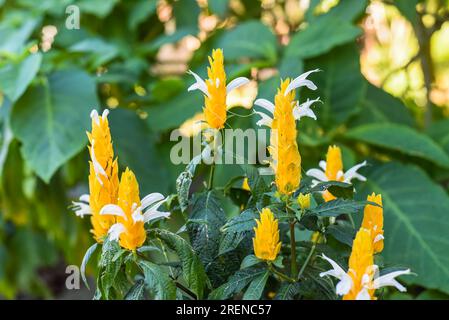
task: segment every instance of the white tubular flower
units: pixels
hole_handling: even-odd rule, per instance
[[[361,228],[357,233],[353,243],[351,255],[349,259],[349,270],[346,272],[334,261],[323,254],[323,258],[331,264],[332,269],[328,271],[320,273],[320,277],[328,276],[332,276],[340,280],[336,287],[336,294],[342,296],[344,300],[372,300],[376,299],[375,294],[375,290],[387,286],[393,286],[403,293],[407,289],[399,283],[395,278],[399,276],[411,273],[409,269],[396,271],[380,276],[378,266],[374,264],[374,254],[372,240],[370,230]]]
[[[273,119],[275,105],[267,99],[257,99],[253,104],[264,109],[267,112],[255,111],[261,118],[256,124],[259,126],[266,126],[271,127]],[[317,119],[316,116],[310,107],[316,102],[320,101],[319,98],[312,100],[308,99],[308,100],[300,105],[298,101],[293,108],[293,113],[295,120],[299,120],[303,117],[309,117],[315,120]],[[290,82],[286,89],[284,94],[285,96],[292,91],[300,87],[305,86],[312,90],[316,90],[317,88],[315,84],[311,81],[306,79],[308,75],[314,72],[320,71],[319,69],[315,69],[304,73],[299,76]]]
[[[320,277],[329,276],[331,276],[336,278],[341,281],[339,281],[336,287],[336,293],[339,295],[344,295],[348,293],[353,285],[352,279],[335,261],[323,254],[322,258],[326,260],[330,263],[333,268],[325,272],[320,273]]]
[[[108,232],[109,236],[109,239],[112,241],[118,241],[121,234],[126,230],[125,226],[121,223],[114,223],[110,228]]]
[[[311,90],[316,90],[317,88],[315,84],[311,81],[306,78],[312,73],[320,71],[319,69],[315,69],[306,72],[297,77],[293,80],[291,82],[288,86],[284,94],[285,96],[293,90],[294,90],[300,87],[305,86]]]
[[[307,101],[301,104],[297,103],[293,110],[293,112],[295,120],[300,120],[302,116],[303,117],[309,117],[315,120],[317,120],[317,118],[313,111],[310,108],[313,103],[317,102],[321,102],[320,98],[318,97],[318,98],[313,100],[307,99]]]
[[[361,168],[367,165],[367,162],[365,161],[354,166],[345,172],[343,170],[343,164],[340,147],[335,146],[329,146],[326,158],[326,161],[323,160],[319,162],[319,168],[309,169],[306,173],[307,176],[313,177],[312,184],[314,186],[320,182],[335,181],[339,181],[347,183],[351,183],[352,179],[357,179],[361,181],[366,181],[366,178],[357,172]],[[322,194],[327,202],[336,198],[327,191]]]
[[[87,194],[82,194],[79,199],[80,200],[79,202],[75,201],[72,202],[75,212],[76,216],[83,218],[85,214],[86,215],[92,215],[92,212],[90,206],[90,196]]]
[[[192,75],[195,79],[196,82],[190,86],[189,85],[188,91],[200,90],[202,93],[209,97],[210,95],[208,91],[206,82],[197,74],[191,70],[187,72]],[[228,94],[233,90],[250,82],[249,78],[243,77],[238,77],[233,80],[227,84],[226,89],[226,94]],[[218,78],[218,81],[216,85],[218,87],[220,83]]]

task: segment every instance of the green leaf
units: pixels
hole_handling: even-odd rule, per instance
[[[115,6],[117,4],[118,0],[81,0],[76,3],[78,4],[81,14],[87,13],[92,14],[100,18],[104,18],[111,13],[111,12]]]
[[[229,266],[228,263],[237,259],[236,253],[230,252],[237,247],[243,238],[229,236],[225,236],[223,241],[220,229],[224,224],[227,219],[220,203],[213,192],[207,192],[198,196],[194,203],[191,213],[189,217],[189,221],[202,221],[199,223],[189,223],[187,227],[193,248],[198,254],[205,268],[207,274],[213,286],[217,286],[222,283],[231,274],[238,269],[238,263]],[[222,254],[226,254],[226,256],[219,256]],[[220,253],[220,245],[222,246]]]
[[[244,57],[252,59],[265,59],[269,61],[276,61],[277,40],[275,36],[267,26],[258,21],[253,20],[241,23],[234,28],[224,33],[215,46],[223,49],[225,59],[229,61],[235,60],[239,60]]]
[[[156,148],[156,137],[147,127],[145,122],[132,110],[121,109],[111,110],[109,117],[112,139],[114,144],[115,152],[119,157],[119,163],[123,166],[127,166],[131,168],[138,178],[139,182],[141,195],[143,196],[151,192],[159,192],[163,193],[167,192],[169,185],[167,168],[163,166]]]
[[[147,288],[155,291],[155,300],[176,300],[176,286],[174,282],[161,267],[151,262],[147,261],[140,260],[139,265],[142,269],[144,273],[144,279]]]
[[[443,189],[437,185],[418,167],[393,162],[377,167],[367,175],[367,181],[357,193],[362,200],[373,191],[382,195],[384,212],[385,247],[383,252],[383,256],[386,262],[410,268],[418,276],[405,278],[408,282],[413,283],[429,288],[437,289],[449,293],[449,247],[447,236],[449,232],[449,221],[446,217],[449,211],[449,197]]]
[[[137,280],[136,282],[129,290],[126,294],[124,298],[126,300],[142,300],[144,297],[145,282],[142,280]]]
[[[323,203],[312,209],[307,210],[307,212],[323,217],[336,217],[342,214],[347,214],[356,213],[360,210],[364,208],[367,204],[371,204],[376,205],[370,202],[364,201],[357,201],[345,199],[335,199],[330,201]]]
[[[256,225],[255,218],[259,218],[259,214],[252,209],[247,209],[240,214],[232,218],[224,224],[221,230],[227,233],[232,232],[236,232],[251,231]]]
[[[368,3],[368,0],[347,0],[343,1],[339,1],[338,5],[331,9],[327,15],[340,18],[346,20],[354,21],[358,18],[364,13]]]
[[[353,240],[355,236],[355,232],[354,228],[343,221],[337,221],[337,223],[332,225],[329,225],[326,229],[326,233],[330,235],[340,242],[352,247]]]
[[[449,168],[449,156],[442,150],[440,146],[427,136],[416,131],[408,127],[397,124],[378,123],[365,125],[349,130],[345,135],[349,138],[365,142],[377,146],[401,152],[405,154],[425,159],[446,168]]]
[[[256,278],[252,280],[250,284],[243,297],[243,300],[257,300],[261,297],[267,281],[269,276],[269,271],[267,270],[266,272],[260,275]]]
[[[186,281],[189,288],[197,295],[198,299],[202,299],[205,286],[208,280],[203,265],[193,249],[186,240],[177,235],[166,230],[157,229],[156,232],[157,236],[167,244],[169,248],[176,252],[180,259],[182,264],[183,276]]]
[[[254,254],[249,254],[251,255],[246,256],[243,260],[241,264],[240,269],[243,269],[251,267],[259,263],[261,263],[261,260],[257,258]]]
[[[208,298],[212,300],[221,300],[230,298],[233,295],[243,290],[251,281],[257,277],[266,273],[266,268],[256,267],[252,267],[250,268],[246,268],[238,271],[233,275],[229,278],[228,282],[222,285],[210,293]]]
[[[148,113],[147,121],[152,131],[161,131],[178,127],[185,121],[197,113],[201,112],[204,101],[203,97],[200,93],[194,92],[188,92],[185,90],[171,99],[162,103],[150,107],[145,109]]]
[[[109,299],[110,295],[110,289],[114,286],[116,278],[121,268],[122,260],[120,259],[114,261],[113,259],[117,252],[121,250],[119,245],[118,245],[117,241],[112,241],[107,238],[103,243],[102,251],[99,264],[100,269],[99,274],[97,280],[100,290],[102,298]]]
[[[86,252],[82,261],[80,269],[82,279],[87,288],[89,289],[89,286],[86,278],[85,273],[86,266],[91,256],[95,251],[98,245],[98,243],[94,243]]]
[[[10,125],[10,114],[12,106],[11,102],[6,98],[4,98],[3,102],[0,106],[0,177],[4,176],[3,175],[3,171],[6,160],[8,155],[10,143],[13,141],[13,134]]]
[[[319,97],[323,103],[313,109],[317,116],[319,123],[329,128],[334,128],[343,123],[352,116],[360,111],[359,103],[366,91],[365,81],[360,72],[359,53],[358,48],[352,43],[346,45],[337,47],[328,53],[317,58],[308,61],[305,70],[309,70],[319,68],[323,72],[314,73],[310,75],[310,79],[319,87],[316,91],[304,90],[304,98],[315,98]]]
[[[183,0],[174,2],[173,7],[173,13],[176,20],[176,25],[179,30],[186,27],[192,29],[192,33],[196,33],[198,29],[198,18],[200,13],[200,9],[196,0]]]
[[[0,90],[14,103],[25,91],[29,85],[36,75],[40,67],[42,59],[42,55],[39,53],[30,55],[18,64],[7,64],[2,68],[0,70]]]
[[[221,17],[224,17],[228,11],[229,4],[229,0],[216,0],[212,1],[208,1],[208,7],[211,12],[216,14]]]
[[[348,21],[331,16],[325,17],[316,20],[305,29],[298,32],[294,35],[285,50],[285,57],[295,57],[303,59],[314,57],[328,52],[333,48],[348,42],[352,42],[361,32],[359,28],[353,25]]]
[[[84,55],[89,58],[92,68],[96,68],[101,66],[105,64],[115,58],[119,54],[119,50],[117,46],[111,43],[106,42],[106,41],[99,37],[97,38],[90,38],[84,39],[74,44],[68,49],[70,52],[79,53]]]
[[[234,250],[238,247],[245,237],[246,233],[244,232],[228,232],[223,234],[221,239],[220,241],[218,255],[222,255],[226,253],[230,252]]]
[[[135,30],[140,23],[144,22],[147,18],[155,13],[157,8],[157,2],[156,0],[152,0],[148,1],[146,0],[142,0],[134,4],[130,13],[128,20],[128,25],[131,30]]]
[[[420,0],[397,0],[393,2],[396,7],[398,8],[402,15],[406,18],[413,24],[417,24],[418,22],[419,17],[417,12],[416,7]]]
[[[449,119],[445,119],[432,123],[432,124],[427,130],[427,132],[431,138],[435,140],[445,151],[448,155],[449,153],[449,130],[446,128],[449,128]]]
[[[334,188],[331,190],[344,189],[349,189],[349,188],[353,189],[353,186],[350,184],[338,181],[327,181],[325,182],[321,182],[316,185],[312,187],[312,186],[309,187],[305,185],[304,188],[300,188],[294,195],[296,197],[301,193],[306,194],[308,193],[321,192],[325,191],[331,188]]]
[[[383,90],[365,81],[366,91],[365,95],[360,102],[360,108],[363,110],[357,116],[352,124],[352,125],[371,124],[375,122],[383,123],[388,122],[396,123],[410,126],[414,126],[414,120],[409,109],[404,104],[400,99],[394,97]]]
[[[40,19],[29,16],[18,29],[15,24],[14,27],[6,26],[0,26],[0,39],[2,39],[0,46],[0,55],[19,54],[23,51],[26,42],[37,26]]]
[[[67,70],[53,73],[40,85],[29,88],[25,94],[14,105],[11,117],[11,126],[15,136],[22,142],[22,153],[27,163],[47,184],[56,170],[65,162],[76,154],[85,146],[86,140],[85,132],[90,122],[89,114],[92,108],[99,105],[96,94],[96,86],[94,80],[84,72],[79,70]]]
[[[293,300],[296,295],[300,292],[300,288],[301,284],[297,282],[292,283],[290,282],[284,282],[279,289],[275,297],[275,300]]]
[[[176,188],[179,202],[182,212],[186,210],[189,204],[189,191],[199,158],[197,156],[187,165],[185,170],[179,175],[176,181]]]

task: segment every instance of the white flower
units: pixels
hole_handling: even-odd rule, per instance
[[[271,127],[274,111],[275,105],[268,100],[264,99],[257,99],[254,104],[264,109],[268,114],[264,112],[259,111],[255,111],[255,113],[262,117],[256,124],[259,126],[266,126]],[[293,80],[287,87],[285,91],[284,95],[286,95],[293,90],[300,87],[305,86],[312,90],[316,90],[317,88],[315,84],[311,81],[306,79],[309,74],[320,71],[319,69],[315,69],[304,73],[299,76]],[[320,101],[319,98],[312,100],[308,100],[301,104],[297,103],[293,108],[293,113],[295,120],[299,120],[303,117],[308,117],[312,118],[316,121],[316,116],[310,108],[313,103]]]
[[[395,278],[402,275],[411,274],[410,269],[402,270],[391,272],[381,276],[378,276],[378,265],[372,265],[362,277],[361,285],[361,289],[356,296],[356,300],[370,300],[371,296],[369,290],[382,288],[388,286],[393,286],[403,293],[407,289],[399,283]],[[325,272],[320,273],[320,277],[328,276],[332,276],[340,280],[336,287],[336,294],[342,296],[348,294],[353,286],[352,278],[347,274],[354,271],[350,269],[347,273],[333,260],[323,254],[322,258],[331,263],[332,269]],[[373,274],[374,276],[373,281],[370,281]]]
[[[151,193],[144,197],[141,201],[141,205],[139,206],[134,202],[131,209],[131,218],[134,223],[141,221],[145,223],[161,218],[167,218],[170,216],[170,212],[163,212],[158,210],[161,205],[167,200],[162,194],[158,193]],[[99,214],[106,215],[113,215],[122,217],[124,220],[128,221],[129,217],[125,212],[119,205],[113,204],[104,205]],[[126,231],[126,227],[121,223],[116,223],[112,225],[108,232],[110,235],[111,240],[117,240],[122,232]]]
[[[90,198],[88,194],[84,194],[79,197],[80,202],[73,201],[72,203],[75,210],[76,217],[77,216],[83,218],[85,214],[86,215],[92,215],[92,212],[90,206]]]
[[[351,168],[344,173],[341,169],[337,174],[336,180],[340,181],[341,178],[343,178],[342,181],[346,183],[351,183],[352,179],[357,179],[361,181],[366,181],[366,178],[357,172],[360,168],[367,165],[367,161],[363,161],[363,162],[356,165]],[[312,182],[313,186],[321,182],[326,182],[330,180],[325,174],[327,163],[323,160],[319,162],[319,166],[321,169],[316,168],[310,169],[305,174],[314,178],[316,178]]]
[[[199,75],[194,72],[190,70],[187,72],[195,77],[196,82],[189,87],[187,91],[199,90],[204,94],[209,97],[209,94],[205,80],[202,79]],[[250,82],[249,78],[243,77],[238,77],[230,82],[226,87],[226,94],[237,88]],[[218,87],[220,83],[219,84],[219,79],[217,78],[216,86]]]

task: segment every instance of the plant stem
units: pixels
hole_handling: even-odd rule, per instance
[[[276,270],[270,262],[268,265],[269,270],[275,274],[276,275],[283,280],[290,282],[296,282],[296,280],[292,278],[291,278],[284,274]]]
[[[291,276],[294,278],[296,278],[297,272],[298,268],[297,270],[296,251],[295,231],[295,222],[297,222],[293,219],[290,223],[290,235],[291,255]]]
[[[208,186],[208,190],[211,190],[213,187],[213,183],[215,167],[215,163],[212,163],[211,165],[209,179]]]
[[[314,243],[304,263],[301,268],[297,277],[298,281],[299,280],[303,273],[306,267],[310,261],[311,258],[316,247],[316,243]]]
[[[181,284],[179,282],[175,281],[176,287],[183,291],[185,293],[191,298],[194,300],[197,300],[196,294],[192,292],[192,291]]]

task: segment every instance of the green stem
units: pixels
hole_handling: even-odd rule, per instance
[[[178,288],[185,293],[193,300],[197,300],[196,294],[194,293],[189,289],[178,282],[176,280],[175,284],[177,288]]]
[[[271,263],[268,263],[268,267],[271,272],[276,275],[283,280],[290,282],[296,282],[296,280],[292,278],[291,278],[284,274],[276,270]]]
[[[208,190],[211,190],[213,187],[213,183],[215,167],[215,163],[212,163],[211,165],[209,179],[208,186]]]
[[[290,235],[291,255],[291,276],[294,278],[296,278],[298,267],[297,268],[296,254],[296,250],[295,231],[295,222],[297,222],[293,219],[290,223]]]
[[[315,251],[316,245],[316,243],[314,243],[304,263],[301,268],[297,277],[298,281],[300,279],[308,264],[309,263],[314,251]]]

